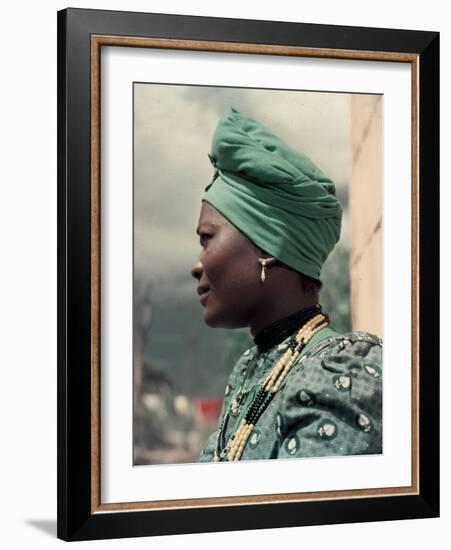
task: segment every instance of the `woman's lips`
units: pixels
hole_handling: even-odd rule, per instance
[[[208,299],[209,291],[208,289],[207,291],[203,292],[200,296],[200,300],[201,304],[205,306]]]

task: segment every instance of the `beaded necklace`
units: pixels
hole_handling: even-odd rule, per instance
[[[292,367],[302,351],[313,336],[329,324],[328,316],[320,313],[309,320],[300,328],[295,337],[290,343],[289,347],[265,379],[248,408],[238,428],[230,438],[224,449],[220,451],[219,444],[224,426],[225,414],[217,435],[213,461],[218,463],[222,457],[229,461],[238,461],[241,457],[253,428],[278,391]]]
[[[275,322],[259,332],[254,338],[254,343],[257,347],[259,353],[265,352],[278,344],[294,333],[310,319],[321,312],[321,304],[315,304],[315,305],[308,307],[294,313],[289,316]]]

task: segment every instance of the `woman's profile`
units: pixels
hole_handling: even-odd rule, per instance
[[[382,453],[382,340],[377,336],[360,330],[341,334],[332,326],[333,312],[323,312],[320,303],[321,267],[340,238],[342,207],[336,196],[334,183],[306,156],[296,151],[260,123],[229,107],[220,120],[213,136],[209,158],[214,167],[214,175],[204,192],[197,229],[200,238],[201,254],[192,269],[203,310],[204,323],[213,328],[249,328],[255,345],[243,353],[231,370],[217,430],[210,435],[198,459],[202,462]]]

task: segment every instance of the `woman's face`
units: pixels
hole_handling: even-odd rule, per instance
[[[237,328],[248,326],[255,313],[260,302],[262,292],[260,280],[260,265],[257,258],[263,256],[260,250],[239,231],[210,204],[203,201],[197,231],[202,249],[198,260],[193,267],[191,272],[192,276],[198,280],[198,291],[201,303],[204,307],[204,321],[210,327]]]

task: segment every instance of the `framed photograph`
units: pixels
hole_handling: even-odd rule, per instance
[[[58,538],[78,540],[434,517],[439,516],[439,222],[439,34],[434,32],[77,9],[58,12]]]

